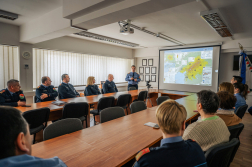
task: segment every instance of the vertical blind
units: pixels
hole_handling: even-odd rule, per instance
[[[11,79],[15,79],[19,80],[20,75],[19,60],[18,47],[16,46],[14,46],[0,45],[0,83],[0,90],[7,87],[7,81]]]
[[[125,78],[127,73],[131,71],[131,66],[133,63],[133,59],[127,59],[110,57],[93,55],[76,53],[58,51],[39,49],[33,48],[33,87],[35,88],[41,84],[41,77],[46,76],[50,77],[53,85],[57,87],[61,82],[61,75],[67,73],[65,74],[69,74],[70,80],[71,85],[87,85],[87,78],[90,76],[94,76],[96,80],[96,83],[100,83],[100,81],[106,81],[108,74],[114,74],[114,82],[118,83],[119,82],[125,82]]]

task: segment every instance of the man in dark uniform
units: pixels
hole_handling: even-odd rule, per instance
[[[103,92],[105,93],[109,93],[118,92],[117,88],[114,82],[113,81],[114,78],[112,74],[109,74],[108,76],[108,80],[106,80],[106,81],[103,85]]]
[[[70,78],[68,74],[63,74],[62,77],[62,83],[59,85],[58,90],[60,99],[72,98],[76,97],[80,97],[80,95],[75,89],[72,84],[68,83],[70,82]]]
[[[26,100],[22,90],[20,89],[21,87],[18,80],[12,79],[7,82],[7,87],[9,87],[0,91],[0,105],[11,106],[17,107],[18,106],[22,106],[26,105]]]
[[[136,65],[132,65],[131,68],[132,72],[128,73],[125,79],[125,81],[128,81],[128,89],[129,91],[129,87],[136,87],[134,88],[138,89],[138,82],[139,82],[141,81],[140,76],[139,74],[135,72],[136,67],[134,66]]]
[[[170,99],[164,102],[157,108],[156,113],[156,117],[158,121],[159,126],[162,132],[163,138],[161,141],[161,146],[154,148],[147,148],[139,152],[136,157],[136,162],[133,167],[161,167],[172,166],[172,167],[176,166],[180,167],[181,166],[187,166],[194,167],[192,166],[203,167],[207,167],[206,159],[203,152],[201,148],[195,141],[191,140],[184,141],[182,138],[183,133],[185,129],[185,123],[187,114],[186,110],[183,105],[181,105],[175,101]]]
[[[44,76],[43,78],[42,76],[41,82],[42,80],[42,84],[41,85],[37,87],[36,92],[36,102],[40,102],[47,101],[56,100],[54,99],[58,96],[58,92],[57,91],[51,83],[52,82],[50,78],[46,76]]]

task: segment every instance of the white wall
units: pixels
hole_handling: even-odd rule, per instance
[[[101,43],[96,42],[77,38],[66,36],[64,37],[56,38],[54,39],[39,43],[34,44],[33,46],[34,48],[38,48],[56,50],[72,52],[88,54],[92,54],[97,55],[114,57],[129,58],[129,59],[133,58],[133,53],[132,49],[118,46]]]

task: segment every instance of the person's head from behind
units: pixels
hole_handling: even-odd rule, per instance
[[[231,93],[232,94],[234,94],[234,88],[233,84],[232,84],[228,82],[222,82],[219,86],[219,91],[227,91]]]
[[[227,91],[221,91],[217,93],[218,96],[220,100],[219,108],[226,110],[234,109],[235,104],[237,100],[235,96],[229,92]]]
[[[12,79],[8,81],[7,84],[8,90],[15,93],[16,92],[20,91],[21,86],[20,85],[18,80]]]
[[[69,83],[70,82],[70,78],[68,74],[63,74],[62,77],[62,81],[65,83]]]
[[[93,85],[95,82],[95,77],[91,76],[89,76],[87,80],[87,87],[89,85]]]
[[[214,91],[207,90],[203,90],[197,93],[198,98],[197,103],[197,110],[200,114],[200,115],[204,114],[207,115],[211,115],[215,114],[217,110],[219,107],[219,102],[220,104],[219,98],[216,93],[212,92]]]
[[[233,76],[230,82],[233,84],[236,83],[241,83],[242,81],[242,77],[238,76]]]
[[[0,159],[6,158],[12,156],[26,154],[31,154],[31,141],[30,134],[27,122],[26,121],[22,116],[20,111],[14,108],[8,107],[0,107],[0,126],[1,130],[0,147]]]
[[[131,68],[132,72],[135,72],[136,67],[134,66],[136,65],[132,65]]]
[[[234,88],[234,92],[235,94],[240,93],[242,97],[244,97],[246,99],[248,92],[248,85],[246,84],[239,83],[235,83],[233,84]]]
[[[42,84],[46,86],[50,86],[52,81],[51,80],[48,76],[43,76],[41,80]]]
[[[187,113],[185,107],[182,105],[173,100],[170,99],[165,101],[159,105],[156,111],[156,117],[158,121],[158,123],[163,133],[163,135],[164,137],[170,135],[178,136],[182,136],[185,129],[185,123],[187,115]]]
[[[108,76],[108,80],[109,82],[113,81],[114,78],[112,74],[109,74]]]

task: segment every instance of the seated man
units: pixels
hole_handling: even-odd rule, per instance
[[[20,89],[21,87],[18,80],[12,79],[7,82],[7,87],[9,87],[0,91],[0,105],[11,106],[15,107],[19,106],[23,106],[26,105],[26,99],[24,95],[22,90]]]
[[[109,73],[108,78],[106,81],[103,85],[103,92],[105,93],[109,93],[118,92],[117,88],[114,82],[113,81],[114,78],[112,74],[110,74]]]
[[[60,84],[58,88],[59,96],[60,99],[72,98],[76,97],[80,97],[80,95],[75,89],[72,84],[68,83],[70,82],[70,78],[68,74],[63,74],[62,77],[62,84]]]
[[[196,141],[201,147],[204,152],[208,150],[210,148],[218,144],[225,143],[223,142],[228,142],[229,140],[230,133],[225,123],[221,118],[216,115],[216,112],[219,107],[220,100],[216,93],[213,92],[209,90],[203,90],[197,93],[198,98],[197,105],[197,110],[201,116],[201,120],[188,125],[183,135],[183,139],[186,140],[191,139]]]
[[[42,80],[42,84],[41,85],[37,87],[36,92],[36,102],[40,102],[47,101],[56,100],[54,99],[58,96],[58,92],[57,91],[51,83],[52,82],[50,78],[46,76],[44,76],[43,78],[42,76],[41,82]]]
[[[230,82],[233,84],[236,83],[242,83],[242,77],[238,76],[233,76]]]
[[[0,107],[0,127],[2,136],[0,139],[0,146],[1,150],[0,155],[0,167],[13,167],[22,166],[29,167],[38,166],[63,167],[67,166],[57,157],[52,158],[48,159],[43,159],[31,156],[30,157],[31,151],[31,139],[28,124],[22,116],[20,111],[14,108],[6,107]]]
[[[189,139],[185,141],[181,138],[185,129],[185,123],[187,115],[186,109],[181,105],[175,101],[170,99],[166,101],[159,105],[156,111],[156,116],[159,125],[162,132],[163,138],[161,141],[161,146],[154,148],[147,148],[138,153],[136,157],[137,162],[134,165],[134,167],[155,167],[176,166],[178,167],[183,166],[189,166],[206,167],[207,165],[205,157],[203,152],[199,145],[194,141]]]

